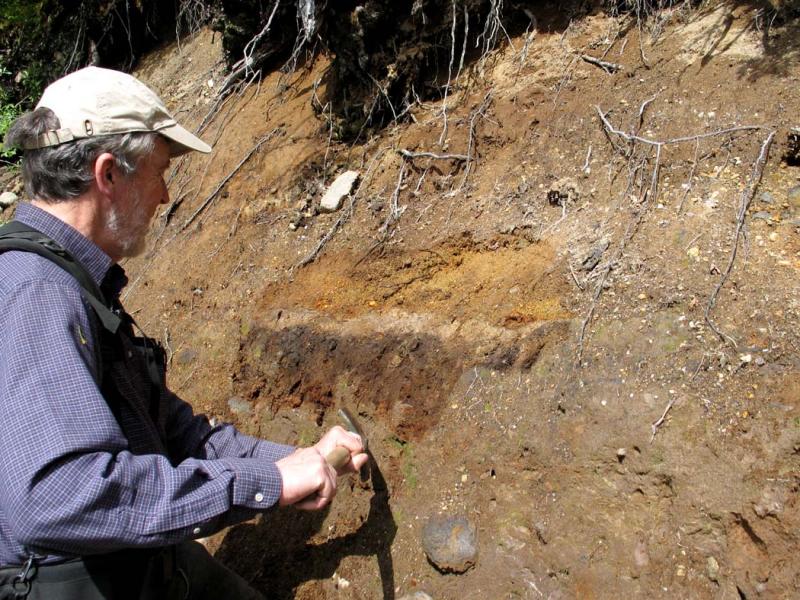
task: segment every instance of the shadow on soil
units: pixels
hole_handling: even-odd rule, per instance
[[[228,533],[215,556],[250,580],[253,586],[272,600],[295,599],[295,591],[303,582],[328,580],[333,576],[342,560],[349,556],[377,556],[383,600],[395,599],[395,586],[391,553],[391,547],[397,532],[397,526],[389,504],[389,489],[385,479],[374,458],[370,456],[369,477],[372,493],[367,517],[352,533],[329,539],[321,543],[314,543],[310,541],[320,530],[328,512],[305,513],[289,510],[268,514],[256,524],[246,524],[235,527]]]

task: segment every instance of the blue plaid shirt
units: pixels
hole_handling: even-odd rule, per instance
[[[165,455],[133,455],[120,428],[98,387],[98,322],[92,309],[88,307],[74,278],[47,259],[31,253],[10,251],[0,254],[0,565],[21,564],[30,550],[47,556],[44,562],[59,562],[67,557],[104,553],[127,548],[162,546],[209,535],[226,526],[248,519],[276,504],[283,484],[275,462],[293,451],[292,447],[262,441],[242,434],[229,424],[212,427],[204,416],[196,416],[189,405],[164,388],[161,396],[168,401],[168,449],[175,467]],[[21,204],[15,218],[55,239],[85,266],[99,286],[113,264],[111,259],[91,241],[57,218],[31,204]],[[126,281],[120,278],[117,293]]]

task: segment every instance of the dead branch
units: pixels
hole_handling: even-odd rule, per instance
[[[236,166],[216,187],[203,201],[195,211],[178,229],[178,233],[182,232],[190,226],[194,221],[212,202],[221,190],[239,170],[260,148],[265,143],[274,137],[282,128],[275,128],[257,141],[257,142]]]
[[[477,117],[485,117],[485,112],[492,100],[492,91],[490,90],[485,95],[481,103],[476,110],[473,111],[470,120],[467,152],[464,169],[464,174],[458,190],[463,189],[468,177],[473,161],[472,154],[474,147],[474,140]]]
[[[351,216],[354,210],[355,202],[353,196],[348,196],[349,201],[347,208],[341,214],[334,224],[319,242],[313,251],[306,257],[291,268],[290,270],[301,268],[313,262],[321,252],[323,248]]]
[[[589,55],[583,54],[579,57],[583,60],[588,63],[599,67],[609,74],[613,74],[622,69],[622,65],[598,59]]]
[[[643,40],[642,19],[637,6],[637,15],[638,33],[639,51],[642,62],[646,69],[650,69],[650,66],[648,62],[644,51]]]
[[[234,97],[236,89],[234,86],[225,91],[218,92],[216,99],[200,123],[195,132],[200,136],[210,124],[217,113],[230,98]],[[241,85],[240,81],[237,85]]]
[[[647,106],[655,100],[656,96],[654,95],[646,100],[641,104],[638,116],[637,134],[639,130],[640,130],[644,123],[644,117]]]
[[[657,431],[663,424],[667,415],[674,405],[675,401],[674,399],[671,399],[665,409],[661,417],[651,425],[651,431],[652,433],[650,443],[653,442]]]
[[[613,127],[598,105],[596,109],[608,133],[616,135],[629,142],[638,142],[653,146],[659,146],[682,143],[742,131],[749,131],[762,129],[762,126],[752,125],[738,126],[706,133],[664,140],[654,140],[637,135],[624,132]]]
[[[482,44],[482,53],[479,62],[481,70],[483,69],[490,53],[495,47],[499,33],[503,32],[510,47],[514,50],[513,43],[503,24],[501,19],[503,10],[503,0],[490,0],[490,5],[483,31],[476,39],[476,48]]]
[[[440,160],[453,160],[462,162],[468,160],[468,156],[460,154],[438,154],[426,151],[420,152],[416,152],[405,149],[398,149],[397,152],[406,159],[411,160],[418,158],[428,158]]]
[[[379,230],[381,234],[382,241],[386,239],[390,228],[399,220],[405,210],[405,206],[399,207],[399,196],[405,175],[406,165],[405,160],[401,165],[396,186],[390,199],[390,207],[389,214]]]
[[[567,260],[568,267],[573,280],[580,291],[584,291],[585,287],[582,285],[578,279],[573,267],[571,261]]]
[[[458,79],[463,69],[466,51],[468,37],[469,31],[469,15],[468,8],[465,2],[463,6],[464,18],[464,37],[462,45],[462,48],[459,65],[456,75],[456,79]]]
[[[276,0],[271,13],[265,25],[260,32],[249,41],[245,46],[243,52],[243,58],[236,62],[233,66],[229,75],[224,81],[219,92],[220,96],[227,93],[242,74],[249,76],[252,71],[251,67],[254,65],[253,53],[256,47],[269,32],[272,22],[282,0]]]
[[[418,196],[424,180],[430,168],[430,167],[425,168],[418,181],[414,191],[412,193],[413,196]]]
[[[587,153],[586,157],[585,162],[581,170],[583,172],[588,174],[590,171],[590,162],[592,151],[592,146],[590,143]]]
[[[523,10],[530,20],[530,22],[526,29],[524,36],[525,42],[519,56],[519,63],[515,77],[516,79],[518,77],[527,60],[530,46],[536,37],[538,22],[536,16],[526,8]]]
[[[562,76],[556,89],[556,93],[554,95],[552,105],[554,110],[556,106],[561,92],[563,88],[571,78],[572,74],[570,70],[577,61],[578,60],[577,56],[572,56],[569,63],[565,68]]]
[[[619,38],[620,32],[620,27],[618,22],[616,19],[612,23],[616,26],[614,36],[609,41],[609,34],[606,35],[607,46],[600,57],[600,60],[604,60],[613,47],[616,43]]]
[[[327,143],[323,163],[323,176],[327,177],[328,159],[332,141],[333,137],[334,128],[333,111],[333,104],[329,101],[327,105],[329,109],[328,122],[329,120],[329,131]]]
[[[452,15],[451,38],[451,45],[450,60],[448,68],[448,77],[443,96],[441,110],[443,121],[443,126],[438,143],[442,147],[447,137],[448,123],[447,106],[447,101],[452,79],[452,73],[455,56],[455,36],[457,20],[457,5],[456,0],[452,0]]]
[[[737,220],[730,257],[725,271],[710,298],[705,311],[705,322],[722,340],[726,341],[736,348],[737,344],[732,337],[721,332],[710,319],[710,312],[715,306],[718,294],[729,277],[736,257],[740,237],[748,210],[762,177],[764,166],[766,162],[769,150],[776,132],[772,130],[762,145],[759,155],[754,164],[750,182],[743,191],[740,201]]]

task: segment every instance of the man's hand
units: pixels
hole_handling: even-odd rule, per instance
[[[317,444],[309,448],[300,449],[276,463],[283,480],[283,488],[278,504],[282,506],[293,505],[302,510],[316,510],[328,505],[336,493],[336,477],[347,472],[356,472],[369,460],[358,434],[349,433],[339,426],[335,426],[324,435]],[[345,447],[350,453],[350,460],[337,472],[324,458],[337,447]]]

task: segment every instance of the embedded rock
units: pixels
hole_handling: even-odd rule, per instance
[[[423,548],[430,562],[439,570],[445,572],[462,573],[474,566],[477,553],[477,532],[475,527],[465,516],[453,516],[442,515],[432,517],[424,527],[422,535]]]
[[[338,176],[325,192],[320,202],[320,212],[334,212],[340,209],[344,198],[350,194],[359,175],[358,171],[346,171]]]

